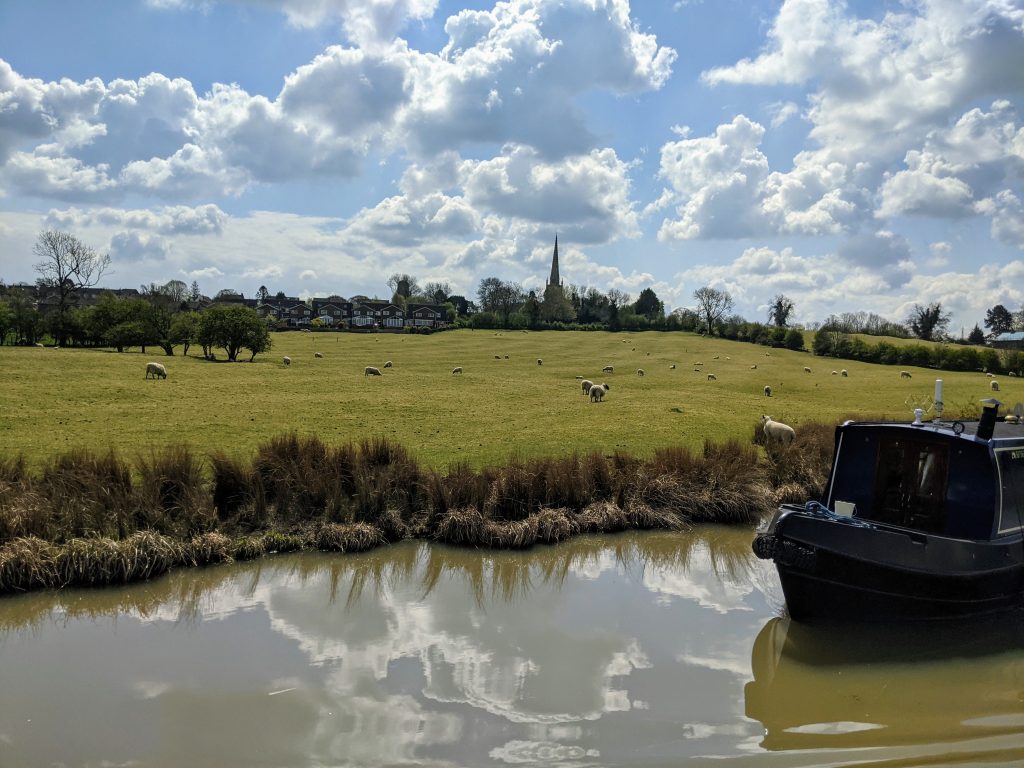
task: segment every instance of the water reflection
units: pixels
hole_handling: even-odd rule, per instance
[[[956,748],[977,756],[1007,749],[1019,760],[1024,759],[1024,663],[1024,616],[1015,615],[969,624],[914,625],[901,627],[807,626],[775,617],[764,626],[754,642],[751,662],[754,679],[745,686],[745,714],[763,723],[766,731],[759,745],[770,750],[836,750],[966,743]],[[923,749],[910,750],[920,756]]]
[[[524,552],[484,552],[409,542],[357,556],[289,555],[250,563],[175,573],[149,584],[99,591],[69,590],[0,600],[0,766],[41,765],[239,766],[402,765],[665,765],[761,761],[771,764],[850,764],[869,758],[920,760],[926,746],[946,755],[962,748],[993,761],[1021,747],[1024,680],[1017,635],[987,646],[970,635],[953,648],[925,635],[917,640],[809,630],[774,619],[781,602],[774,570],[750,552],[750,531],[707,527],[688,534],[651,533],[587,538]]]

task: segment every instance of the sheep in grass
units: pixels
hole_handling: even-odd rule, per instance
[[[845,369],[841,369],[840,372],[840,376],[843,377],[848,377],[848,371]]]
[[[167,375],[167,372],[164,365],[156,362],[149,362],[146,366],[146,371],[145,378],[150,378],[151,374],[154,379],[157,378],[166,379]]]
[[[393,363],[389,360],[390,361],[386,361],[383,367],[386,369],[388,368],[392,368],[393,367]]]
[[[766,385],[764,388],[764,394],[767,398],[772,396],[772,390],[771,386]]]
[[[589,394],[590,390],[594,385],[593,381],[587,380],[582,380],[581,385],[582,393],[586,395]]]
[[[496,355],[495,354],[494,359],[498,360],[502,359],[500,355]]]
[[[605,394],[611,387],[607,384],[596,384],[590,388],[589,393],[591,403],[592,402],[602,402]]]
[[[757,364],[753,364],[755,365],[750,366],[750,370],[756,370],[757,368]]]
[[[609,373],[613,373],[613,366],[608,365],[610,366],[605,366],[602,370],[602,372]]]
[[[795,438],[795,430],[791,427],[783,423],[774,421],[769,415],[762,415],[762,422],[763,430],[767,440],[771,441],[774,440],[786,445],[792,442]]]
[[[986,376],[990,378],[995,378],[995,374],[994,374],[990,372],[985,374],[987,375]]]
[[[804,372],[809,374],[812,373],[811,368],[806,366],[803,368]]]
[[[580,375],[578,375],[574,378],[578,381],[582,381],[584,377]]]
[[[315,358],[321,359],[324,357],[323,353],[319,352],[315,352],[314,355]]]
[[[645,370],[641,368],[642,369],[637,369],[637,373],[638,377],[644,377],[645,375]]]
[[[1009,371],[1007,375],[1010,377],[1016,377],[1017,374],[1013,371]]]
[[[452,373],[453,375],[458,374],[463,374],[463,368],[461,366],[453,368]]]
[[[364,367],[364,376],[382,376],[381,372],[378,368],[370,366]]]
[[[669,368],[671,369],[669,370],[675,370],[676,368],[676,364],[671,364]]]
[[[291,362],[292,362],[290,357],[284,355],[283,360],[283,364],[286,366],[290,366]]]
[[[708,373],[707,376],[707,380],[710,381],[717,381],[717,377],[716,375],[712,373]]]
[[[911,379],[912,375],[907,371],[904,370],[900,372],[900,378],[903,379]]]
[[[539,358],[537,360],[537,365],[539,366],[543,365],[543,360]]]
[[[994,380],[990,382],[990,387],[992,391],[996,392],[1000,391],[999,382]]]
[[[834,376],[838,376],[838,371],[834,370],[832,370],[830,375]]]
[[[509,358],[509,354],[508,356],[507,354],[503,356],[503,359],[508,360]]]

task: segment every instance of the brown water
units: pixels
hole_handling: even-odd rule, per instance
[[[782,598],[773,569],[749,554],[750,531],[704,527],[691,535],[658,533],[587,538],[521,553],[493,553],[409,543],[360,556],[298,555],[186,572],[130,588],[36,594],[0,600],[0,767],[27,766],[464,766],[885,765],[1024,765],[1024,631],[1009,618],[985,627],[857,631],[808,629],[778,618]]]

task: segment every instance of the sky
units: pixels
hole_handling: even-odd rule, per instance
[[[543,289],[557,232],[563,281],[636,295],[651,286],[669,308],[694,306],[693,291],[707,284],[730,292],[740,315],[766,321],[769,302],[780,292],[794,300],[796,322],[822,321],[832,312],[866,311],[903,321],[915,304],[941,303],[953,316],[950,333],[968,332],[997,303],[1016,311],[1024,307],[1024,0],[434,0],[4,0],[0,5],[0,278],[8,283],[35,280],[33,245],[43,229],[65,230],[112,259],[107,288],[194,279],[207,296],[227,287],[253,296],[259,286],[293,295],[388,296],[387,277],[397,271],[447,283],[472,299],[483,277],[494,276]]]

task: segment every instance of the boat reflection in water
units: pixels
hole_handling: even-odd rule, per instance
[[[761,748],[774,750],[845,750],[882,747],[887,758],[895,757],[890,748],[904,746],[919,759],[925,754],[973,756],[1004,764],[1024,759],[1024,616],[1013,614],[996,621],[948,626],[901,626],[896,630],[873,626],[810,626],[778,618],[770,620],[759,633],[752,648],[753,680],[745,685],[745,715],[761,722],[765,729]]]

